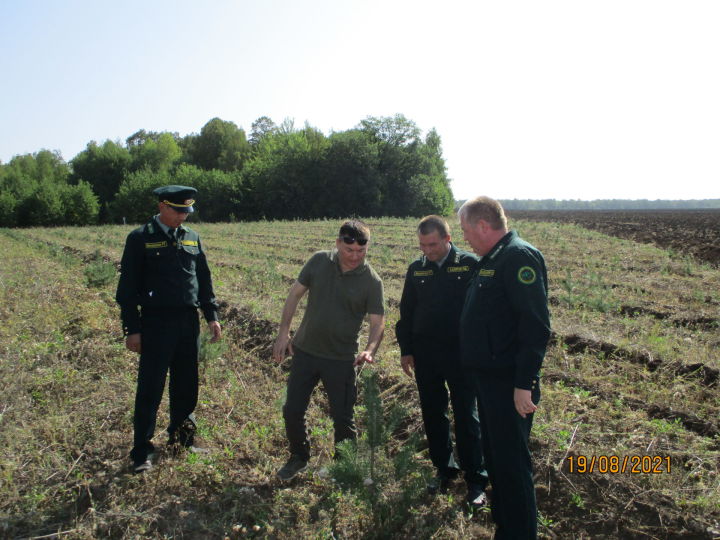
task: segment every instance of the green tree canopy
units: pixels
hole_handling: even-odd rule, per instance
[[[251,134],[248,142],[253,146],[255,146],[266,136],[274,133],[279,130],[272,120],[266,116],[261,116],[251,125]]]
[[[89,225],[97,222],[100,207],[97,197],[93,192],[91,187],[87,182],[81,181],[76,185],[64,185],[60,193],[61,201],[64,214],[63,219],[64,223],[68,225]]]
[[[360,128],[379,140],[394,146],[402,146],[419,142],[420,130],[413,121],[409,120],[403,114],[397,114],[392,117],[368,117],[360,122]]]
[[[119,143],[107,140],[100,146],[94,141],[89,142],[86,149],[78,154],[71,162],[73,171],[72,180],[76,184],[81,180],[88,182],[102,205],[109,202],[114,198],[125,175],[130,169],[132,158],[129,151]]]
[[[168,132],[158,133],[153,133],[143,138],[137,134],[144,133],[144,129],[128,138],[128,146],[132,160],[131,165],[131,169],[136,170],[147,168],[153,171],[169,170],[178,163],[182,156],[182,151],[174,135]]]
[[[329,147],[326,151],[321,173],[325,180],[326,188],[321,195],[319,206],[325,210],[324,215],[328,217],[359,216],[377,216],[383,213],[384,203],[380,172],[380,144],[361,129],[355,129],[342,132],[333,133],[329,138]]]
[[[0,165],[0,211],[3,215],[0,219],[0,224],[7,226],[55,225],[68,223],[63,210],[63,196],[69,191],[68,180],[70,176],[69,167],[58,153],[46,150],[42,150],[34,154],[15,156],[7,165]],[[97,217],[96,212],[90,219]]]
[[[45,182],[57,185],[67,183],[69,176],[69,167],[58,153],[47,150],[41,150],[34,154],[26,154],[13,157],[7,165],[0,165],[3,172],[0,178],[0,186],[3,191],[9,191],[19,198],[23,198],[35,190],[38,183]]]
[[[224,121],[218,118],[214,118],[204,125],[199,135],[189,136],[186,141],[187,151],[190,163],[207,170],[216,169],[227,171],[234,171],[241,170],[244,163],[250,154],[250,145],[246,139],[245,132],[234,123],[229,121]]]
[[[155,171],[148,169],[141,170],[129,173],[120,186],[117,195],[110,206],[110,214],[114,222],[143,223],[157,212],[158,198],[151,192],[158,187],[174,183],[173,179],[167,170]]]
[[[438,133],[432,128],[423,139],[419,126],[401,114],[387,117],[367,117],[354,128],[327,136],[307,123],[299,130],[289,117],[277,125],[265,115],[253,122],[250,141],[235,123],[217,118],[209,120],[198,133],[181,138],[177,133],[138,130],[126,139],[126,145],[108,140],[100,145],[93,140],[67,165],[58,154],[44,150],[32,155],[17,156],[6,165],[0,164],[0,200],[4,213],[0,223],[7,225],[46,224],[50,222],[78,224],[112,221],[144,221],[156,207],[152,189],[164,184],[188,184],[200,190],[195,218],[207,221],[268,218],[278,219],[359,216],[445,214],[452,211],[453,203]]]
[[[198,190],[197,201],[192,219],[212,222],[223,221],[234,221],[242,217],[245,206],[246,190],[244,186],[241,173],[234,171],[228,172],[217,170],[206,171],[192,165],[184,164],[179,167],[175,174],[175,180],[178,184],[193,186]]]
[[[254,155],[247,163],[243,172],[245,180],[252,193],[252,208],[258,217],[277,219],[289,218],[318,217],[324,214],[318,206],[318,201],[324,199],[326,186],[320,170],[328,144],[327,138],[318,130],[307,126],[304,130],[291,132],[284,130],[265,136],[258,146]]]

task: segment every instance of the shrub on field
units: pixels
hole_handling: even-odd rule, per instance
[[[98,252],[96,252],[93,261],[91,262],[85,267],[84,272],[86,283],[89,287],[100,288],[114,282],[117,276],[117,272],[114,264],[103,260]]]

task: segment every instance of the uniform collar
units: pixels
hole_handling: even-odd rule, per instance
[[[447,254],[439,261],[435,262],[429,261],[424,254],[421,259],[423,267],[426,267],[428,263],[431,263],[438,266],[440,269],[444,265],[446,261],[450,260],[456,264],[459,262],[459,255],[455,246],[450,241],[450,248]]]
[[[483,261],[487,260],[491,261],[495,260],[498,256],[509,243],[517,236],[517,232],[514,230],[512,230],[507,233],[489,250],[488,254],[481,258]]]
[[[450,261],[452,263],[457,263],[458,261],[457,250],[451,242],[450,247],[446,255],[440,260],[434,263],[440,268],[443,267],[446,261]]]
[[[154,220],[164,233],[169,236],[169,234],[170,228],[161,221],[159,217],[159,214],[158,214],[154,216]],[[179,231],[183,231],[184,229],[182,224],[176,229]]]

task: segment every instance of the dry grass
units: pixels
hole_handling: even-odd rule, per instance
[[[201,435],[212,452],[207,456],[161,455],[160,466],[144,477],[128,474],[136,358],[122,347],[113,283],[99,289],[86,286],[84,272],[97,254],[117,264],[128,227],[1,230],[6,255],[0,261],[0,395],[0,443],[3,449],[0,473],[0,536],[11,538],[58,534],[62,538],[137,537],[170,538],[424,537],[447,538],[489,537],[493,525],[488,515],[468,516],[461,510],[462,485],[448,497],[419,498],[406,522],[378,532],[361,500],[311,472],[285,486],[273,477],[287,455],[280,411],[287,369],[271,363],[269,349],[288,287],[312,250],[329,247],[338,224],[324,221],[198,225],[213,268],[226,334],[224,348],[211,352],[204,366],[199,409]],[[570,225],[517,222],[522,235],[544,251],[550,272],[554,339],[545,362],[543,395],[532,438],[543,536],[563,538],[711,538],[720,535],[720,453],[718,380],[720,271],[652,247],[612,238]],[[409,416],[390,444],[398,448],[421,427],[415,386],[398,368],[399,351],[392,337],[406,264],[416,255],[413,220],[370,220],[374,236],[369,258],[384,279],[390,314],[379,369],[384,402],[403,404]],[[671,473],[646,474],[570,473],[569,456],[670,456]],[[308,411],[313,438],[313,471],[329,462],[332,432],[325,401],[319,394]],[[423,448],[415,455],[427,472],[431,469]],[[168,421],[164,403],[158,425]]]

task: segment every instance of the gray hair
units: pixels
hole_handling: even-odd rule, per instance
[[[487,222],[493,230],[501,230],[507,228],[507,219],[501,204],[496,200],[486,196],[479,196],[474,199],[466,201],[461,207],[458,212],[458,217],[473,226],[481,219]]]

